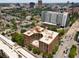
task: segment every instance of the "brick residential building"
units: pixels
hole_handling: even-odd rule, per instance
[[[49,30],[46,29],[39,26],[37,26],[25,32],[24,35],[25,38],[24,43],[25,47],[26,47],[30,44],[37,48],[38,48],[42,51],[44,52],[51,53],[53,49],[55,46],[55,44],[57,44],[59,40],[59,36],[58,38],[59,34],[59,33]]]

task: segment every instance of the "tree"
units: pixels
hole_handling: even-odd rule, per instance
[[[33,48],[33,52],[34,54],[38,54],[39,55],[41,53],[39,49],[37,48]]]
[[[47,52],[43,52],[42,56],[43,58],[47,58],[48,53]]]
[[[31,25],[34,26],[36,25],[36,21],[33,20]]]
[[[9,24],[5,24],[7,25],[5,26],[9,28],[11,26]]]
[[[38,56],[41,52],[38,48],[37,51]]]
[[[74,58],[75,57],[77,53],[76,54],[77,47],[74,45],[73,44],[70,50],[69,56],[70,58]]]
[[[53,25],[44,24],[40,25],[45,28],[48,27],[48,29],[53,31],[57,31],[57,26]]]
[[[35,48],[33,48],[33,53],[36,54],[37,53],[37,49]]]
[[[54,46],[56,47],[54,48],[52,54],[55,54],[57,52],[58,48],[58,46]]]
[[[2,31],[2,35],[5,35],[4,31],[3,33]]]
[[[13,35],[12,33],[12,40],[13,42],[17,42],[19,45],[24,46],[23,43],[24,43],[24,39],[23,35],[18,33],[14,33]]]
[[[26,30],[25,29],[21,29],[21,33],[24,33]]]
[[[70,3],[72,4],[72,16],[73,14],[74,2]]]
[[[14,30],[15,29],[16,31],[17,27],[17,25],[14,18],[13,20],[12,18],[11,23],[14,25],[12,26]]]
[[[52,54],[48,54],[48,58],[52,58],[54,56]]]
[[[42,57],[45,58],[52,58],[54,56],[50,53],[44,52],[43,53]]]
[[[12,41],[15,42],[16,42],[17,37],[18,33],[14,33],[13,35],[12,33]]]
[[[32,44],[28,45],[28,50],[30,50],[31,52],[32,48],[32,45],[30,45]]]
[[[60,29],[62,30],[57,30],[59,33],[61,37],[62,34],[63,36],[65,32],[64,29]]]

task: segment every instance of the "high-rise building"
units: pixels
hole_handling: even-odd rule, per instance
[[[0,8],[0,19],[1,17],[1,6]]]
[[[38,7],[41,8],[42,8],[42,0],[38,0]]]
[[[35,4],[34,2],[30,2],[29,6],[30,4],[30,8],[34,8]]]
[[[58,25],[64,27],[67,25],[68,17],[68,13],[66,12],[62,13],[58,12],[46,11],[42,11],[42,16],[41,17],[43,22],[46,23],[50,23],[56,25]]]

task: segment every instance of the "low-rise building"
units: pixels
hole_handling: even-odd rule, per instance
[[[2,35],[0,35],[0,53],[1,51],[1,50],[5,53],[7,58],[35,58],[35,56],[34,56],[22,48],[22,47],[18,45],[14,42],[13,42],[9,39],[8,39]],[[3,57],[3,54],[2,55]]]
[[[68,7],[66,11],[70,13],[68,14],[70,14],[74,13],[72,14],[77,13],[79,14],[79,4],[75,4],[71,5],[69,8]]]
[[[55,43],[56,45],[59,40],[59,36],[58,38],[59,34],[59,33],[49,30],[46,29],[39,26],[37,26],[25,32],[24,35],[25,38],[24,43],[24,44],[27,48],[29,44],[33,45],[34,47],[38,48],[42,51],[45,52],[52,53],[52,51],[55,46]]]

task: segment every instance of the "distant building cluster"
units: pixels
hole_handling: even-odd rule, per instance
[[[41,8],[42,8],[42,0],[38,0],[38,7]]]
[[[35,8],[35,3],[34,2],[30,2],[30,8]]]
[[[49,23],[53,24],[64,27],[67,25],[68,17],[68,13],[66,12],[62,13],[58,12],[46,11],[42,11],[42,13],[41,17],[43,22],[45,23]]]
[[[27,48],[29,44],[30,44],[35,47],[40,49],[41,51],[45,52],[52,53],[52,51],[55,46],[55,45],[59,40],[59,33],[49,30],[48,30],[45,28],[39,27],[41,26],[37,26],[25,32],[24,35],[24,36],[25,37],[24,44]]]
[[[68,11],[70,14],[74,13],[78,13],[79,15],[79,6],[72,7],[72,5],[68,10]]]
[[[42,0],[38,0],[38,1],[37,5],[35,2],[30,2],[29,4],[30,8],[42,8],[43,7],[43,3]]]

